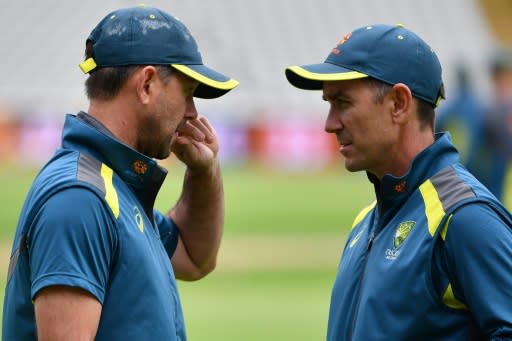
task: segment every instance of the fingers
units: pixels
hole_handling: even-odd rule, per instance
[[[176,137],[182,141],[181,137],[187,137],[191,139],[195,140],[199,142],[211,143],[215,141],[215,133],[208,121],[205,117],[201,117],[196,119],[188,119],[181,122],[176,131]]]
[[[211,134],[216,135],[216,131],[215,130],[210,124],[207,118],[203,116],[202,116],[198,118],[208,130]]]

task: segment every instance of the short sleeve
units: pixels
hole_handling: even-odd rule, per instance
[[[109,271],[116,247],[116,236],[113,218],[104,202],[92,191],[83,187],[72,187],[59,192],[51,197],[41,208],[37,214],[29,231],[27,240],[28,245],[32,287],[31,292],[32,300],[41,289],[49,286],[60,285],[82,288],[97,298],[102,304],[109,277]]]
[[[512,311],[510,304],[512,297],[512,226],[507,225],[494,210],[485,205],[468,205],[458,210],[450,221],[445,240],[446,263],[450,277],[453,282],[454,292],[467,306],[484,335],[490,337],[512,336]]]
[[[160,238],[169,257],[171,259],[176,249],[179,237],[179,233],[177,227],[173,221],[169,218],[158,211],[154,209],[154,215],[155,223],[159,230]]]

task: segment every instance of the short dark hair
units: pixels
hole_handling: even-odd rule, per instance
[[[124,85],[129,77],[137,70],[146,65],[125,65],[127,66],[105,67],[100,67],[96,68],[89,73],[89,77],[86,79],[85,84],[86,94],[89,99],[110,100],[116,96]],[[171,66],[162,65],[154,65],[162,81],[167,84],[173,73]],[[85,55],[85,59],[94,58],[93,43],[89,41],[86,44]]]
[[[367,77],[369,78],[364,78],[364,79],[369,86],[373,90],[374,94],[374,102],[377,103],[382,103],[384,99],[385,95],[386,96],[392,88],[392,85],[371,77]]]
[[[434,130],[435,114],[435,107],[430,103],[418,98],[415,98],[417,105],[417,113],[420,123],[421,123],[420,128],[423,129],[427,127],[431,129],[432,131]]]
[[[417,113],[419,120],[421,123],[421,128],[429,127],[433,130],[434,126],[435,116],[435,107],[431,104],[423,100],[413,96],[413,97],[417,104]],[[365,80],[374,92],[374,99],[375,103],[381,103],[392,88],[392,85],[371,77],[365,78]],[[444,88],[439,92],[441,92],[444,99]]]

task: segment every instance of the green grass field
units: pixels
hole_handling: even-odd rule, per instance
[[[354,217],[374,196],[364,173],[350,174],[345,172],[340,164],[338,169],[312,173],[284,173],[256,168],[224,170],[226,209],[225,231],[216,271],[201,281],[179,283],[181,297],[189,339],[194,341],[237,340],[320,340],[325,338],[330,292],[344,239]],[[2,301],[12,238],[23,200],[36,171],[4,166],[0,171],[0,181],[3,189],[2,204],[0,208],[0,301]],[[181,189],[182,166],[173,165],[156,202],[158,208],[165,210],[175,201]]]

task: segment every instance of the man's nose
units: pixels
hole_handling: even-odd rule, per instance
[[[329,112],[326,119],[325,124],[324,130],[328,133],[334,133],[342,129],[343,129],[343,125],[341,121],[336,114],[332,108],[330,108]]]
[[[187,100],[186,107],[185,118],[192,119],[194,119],[198,117],[198,114],[193,97],[192,96]]]

